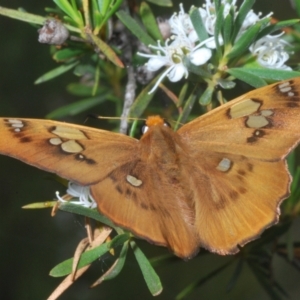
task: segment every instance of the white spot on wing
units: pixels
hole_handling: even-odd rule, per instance
[[[232,119],[239,118],[241,117],[250,115],[258,111],[261,105],[261,103],[259,102],[257,102],[251,99],[245,99],[245,100],[233,105],[230,109],[230,113],[229,111],[230,116]]]
[[[24,125],[22,122],[21,124],[17,123],[12,123],[12,125],[11,126],[15,128],[20,128],[24,127]]]
[[[70,140],[61,144],[61,148],[64,152],[71,153],[78,153],[84,150],[82,146],[74,140]]]
[[[219,171],[226,172],[229,170],[232,164],[232,162],[227,158],[223,158],[219,164],[218,164],[217,168]]]
[[[15,133],[16,132],[20,132],[22,130],[20,129],[24,127],[24,123],[20,120],[16,119],[8,119],[8,123],[10,123],[11,127],[14,128]]]
[[[55,145],[60,145],[62,142],[63,141],[59,138],[52,138],[49,140],[50,144]]]
[[[283,83],[278,85],[279,89],[282,89],[288,86],[290,86],[290,82],[288,81],[289,82],[285,82]]]
[[[138,187],[142,185],[142,181],[135,177],[131,175],[127,175],[126,178],[127,182],[128,182],[132,185],[136,187]]]
[[[8,122],[12,124],[22,124],[24,123],[20,120],[14,119],[9,119]]]
[[[80,130],[71,127],[67,127],[59,125],[60,126],[56,126],[52,133],[62,138],[64,138],[72,140],[87,139],[86,135]]]
[[[271,110],[261,110],[261,115],[266,117],[269,116],[273,115],[274,112]]]
[[[246,122],[247,126],[251,128],[260,128],[268,125],[269,123],[269,121],[263,116],[249,116]]]
[[[293,90],[291,84],[291,82],[284,82],[286,83],[279,84],[278,87],[281,93],[284,93],[291,97],[294,96],[294,92],[291,90]]]

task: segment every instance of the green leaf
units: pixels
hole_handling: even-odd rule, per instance
[[[174,130],[176,131],[178,128],[180,124],[183,124],[187,121],[192,109],[193,109],[195,102],[197,98],[198,90],[198,86],[196,86],[193,90],[189,97],[186,101],[182,112],[179,117],[175,125]]]
[[[47,18],[22,11],[20,11],[3,7],[0,7],[0,15],[2,15],[15,19],[30,23],[35,24],[43,25]]]
[[[96,0],[92,0],[91,3],[91,11],[93,26],[93,28],[97,27],[101,22],[103,15],[100,11],[100,7],[99,8],[98,4],[100,5],[100,3]],[[106,1],[100,1],[102,3]]]
[[[135,135],[138,123],[138,119],[135,119],[132,123],[129,134],[130,137],[134,137]]]
[[[204,106],[209,105],[211,103],[213,94],[214,92],[214,87],[211,85],[209,85],[201,96],[199,100],[199,103]]]
[[[218,10],[216,8],[217,14],[217,16],[215,26],[214,35],[216,46],[217,53],[219,57],[219,59],[222,55],[222,50],[219,42],[219,38],[221,34],[223,26],[224,26],[224,9],[225,5],[223,4],[222,3]]]
[[[81,55],[86,51],[79,49],[64,48],[64,49],[59,50],[53,55],[53,59],[59,62],[65,61],[71,58],[77,57]]]
[[[156,20],[150,7],[146,2],[142,2],[140,8],[140,15],[143,23],[148,33],[156,40],[164,41],[163,40],[163,39],[160,31],[157,24]]]
[[[216,83],[224,89],[231,89],[235,87],[236,85],[236,84],[233,80],[232,78],[228,78],[224,79],[223,78],[219,78]]]
[[[102,18],[102,16],[99,11],[93,10],[93,23],[95,28],[97,28],[97,34],[101,28]]]
[[[86,208],[79,205],[68,202],[62,202],[64,203],[59,203],[59,209],[70,213],[82,215],[93,219],[98,221],[116,230],[117,227],[106,217],[102,215],[95,209]]]
[[[71,94],[78,96],[84,96],[82,97],[90,96],[92,95],[93,87],[82,83],[72,83],[67,86],[67,91]],[[100,87],[99,86],[95,94],[97,94],[104,91],[104,89]]]
[[[78,25],[73,19],[66,15],[63,16],[64,24],[70,24],[75,27],[78,27]],[[82,30],[80,30],[80,33],[82,33]]]
[[[287,79],[289,79],[300,76],[300,72],[295,71],[283,70],[276,69],[258,68],[248,68],[246,67],[242,69],[251,74],[255,75],[261,78],[266,80],[279,81]]]
[[[38,78],[34,83],[35,84],[39,84],[50,80],[63,74],[67,72],[76,66],[79,62],[80,61],[76,61],[73,63],[69,64],[65,64],[58,67],[47,72]]]
[[[199,8],[193,7],[192,7],[189,13],[191,20],[191,21],[198,36],[199,40],[199,41],[203,41],[210,37],[208,35],[208,34],[206,30],[200,13]]]
[[[248,13],[251,9],[256,0],[245,0],[242,4],[235,19],[234,25],[234,29],[232,37],[232,44],[234,43],[237,36],[247,15]]]
[[[221,0],[214,0],[215,7],[215,11],[218,12],[220,8],[221,2]]]
[[[223,30],[223,36],[224,44],[225,46],[231,44],[231,37],[233,28],[233,24],[234,20],[232,14],[234,14],[234,12],[232,8],[230,12],[228,15],[227,15],[224,21]]]
[[[90,64],[86,64],[82,63],[78,65],[77,65],[74,70],[74,74],[79,77],[88,75],[89,77],[94,78],[95,76],[96,70],[95,65]]]
[[[253,273],[257,279],[258,281],[270,297],[270,299],[277,300],[282,300],[282,296],[278,293],[274,287],[274,283],[273,280],[264,273],[258,263],[255,263],[252,261],[248,263],[248,264]]]
[[[227,292],[231,291],[234,287],[239,278],[244,265],[244,258],[240,257],[239,258],[237,261],[236,267],[233,274],[232,273],[232,277],[229,282],[227,286]]]
[[[291,227],[287,232],[286,237],[286,241],[287,259],[290,261],[288,262],[292,262],[294,260],[295,256],[294,239],[295,241],[294,235],[291,229]]]
[[[110,250],[109,245],[109,243],[105,243],[91,250],[87,251],[82,254],[77,267],[79,269],[85,266],[90,264],[106,253]],[[50,271],[49,275],[53,277],[60,277],[64,276],[69,275],[72,271],[73,258],[70,258],[57,265]]]
[[[136,244],[134,241],[130,241],[130,244],[138,263],[141,270],[144,278],[149,290],[153,296],[155,296],[159,295],[162,291],[162,285],[160,280],[158,276],[149,261],[144,254]]]
[[[90,264],[106,253],[112,248],[111,245],[113,242],[115,246],[116,247],[125,243],[130,237],[131,236],[127,233],[123,233],[125,234],[118,235],[111,240],[113,241],[105,243],[91,250],[85,252],[81,255],[77,268],[79,269],[85,266]],[[53,268],[50,272],[50,276],[57,277],[65,276],[71,273],[72,271],[73,258],[71,258],[64,261]]]
[[[248,50],[250,46],[254,41],[261,27],[261,23],[257,23],[251,27],[235,42],[233,47],[232,49],[227,56],[228,59],[235,58],[241,55],[246,51]]]
[[[297,164],[296,158],[295,151],[292,151],[288,156],[287,158],[288,168],[293,178],[292,186],[293,186],[294,180],[295,182],[294,178]],[[291,187],[291,191],[293,191],[293,190]]]
[[[78,25],[82,28],[84,25],[83,19],[81,13],[77,10],[72,7],[68,0],[53,0],[54,3],[66,14]]]
[[[98,5],[100,13],[104,16],[107,12],[109,7],[112,2],[111,0],[98,0]]]
[[[190,72],[200,76],[200,77],[205,78],[210,78],[211,76],[212,75],[201,66],[197,66],[191,63],[189,59],[186,57],[184,57],[183,60],[184,65],[186,66],[189,71]]]
[[[275,31],[282,29],[282,28],[292,26],[298,23],[299,23],[300,20],[298,19],[290,19],[292,20],[288,20],[275,23],[277,24],[272,24],[268,26],[261,30],[261,31],[257,36],[257,40],[258,40],[263,37],[269,34],[270,34]]]
[[[297,14],[300,18],[300,0],[294,0],[293,2],[295,6],[297,13]]]
[[[268,85],[267,84],[267,82],[260,77],[250,73],[251,72],[247,72],[247,68],[230,68],[232,69],[228,69],[227,72],[235,77],[240,80],[256,88],[257,88]]]
[[[83,112],[97,105],[106,101],[107,100],[106,95],[100,95],[102,96],[97,96],[81,100],[64,106],[62,106],[48,114],[47,114],[46,118],[52,119],[55,118],[59,118],[67,116],[73,116]]]
[[[151,45],[155,45],[156,43],[141,27],[141,25],[127,13],[125,11],[121,10],[115,14],[117,15],[117,16],[124,25],[143,43],[147,46],[151,44]]]
[[[160,266],[160,267],[169,265],[172,263],[177,262],[182,259],[180,259],[180,258],[171,253],[168,253],[153,257],[150,259],[149,260],[152,266]],[[202,256],[203,254],[204,253],[209,253],[207,252],[202,252]]]
[[[120,58],[117,55],[110,46],[103,41],[97,36],[87,30],[86,29],[86,33],[97,47],[98,47],[98,49],[102,51],[105,56],[113,63],[117,66],[123,68],[124,68],[124,65]]]
[[[94,33],[97,34],[98,34],[98,30],[104,25],[106,24],[108,19],[113,15],[115,14],[115,13],[119,8],[123,2],[123,0],[117,0],[112,2],[111,0],[106,0],[101,2],[110,2],[108,3],[104,3],[105,6],[108,5],[109,7],[109,9],[107,9],[105,14],[100,25],[97,28],[99,29]],[[104,8],[103,6],[103,10],[105,10],[105,7]],[[101,4],[98,5],[101,6]],[[100,1],[102,0],[98,0]]]
[[[0,7],[0,15],[2,15],[15,19],[29,23],[43,25],[46,20],[50,18],[48,18],[44,17],[25,12],[26,11],[21,10],[7,9],[9,8]],[[63,24],[68,28],[68,30],[79,33],[81,32],[80,29],[77,28],[67,24]]]
[[[178,97],[178,102],[177,107],[181,107],[186,97],[186,93],[189,86],[189,84],[190,83],[186,82],[181,89]]]
[[[172,0],[146,0],[149,2],[155,4],[159,6],[168,7],[172,7],[173,5]]]
[[[293,166],[294,170],[292,175],[293,177],[293,179],[291,187],[291,195],[287,201],[290,202],[292,202],[293,205],[295,205],[298,203],[300,195],[299,183],[300,181],[300,166],[297,166],[295,162]],[[295,156],[294,152],[293,151],[293,156]],[[291,157],[291,155],[288,156]],[[289,159],[288,160],[289,162]]]
[[[41,209],[50,208],[54,207],[57,203],[57,201],[46,201],[42,202],[38,202],[32,203],[22,206],[22,209]]]
[[[117,260],[111,269],[105,274],[101,277],[101,282],[106,281],[113,279],[117,276],[118,276],[121,271],[123,268],[125,263],[128,250],[128,245],[130,244],[126,241],[123,245],[122,249],[119,256]]]
[[[186,298],[190,293],[194,291],[196,287],[198,287],[202,285],[206,282],[220,273],[223,269],[227,268],[230,264],[234,262],[234,259],[231,259],[226,263],[222,265],[216,269],[209,273],[205,276],[203,278],[197,279],[193,282],[191,283],[178,294],[175,299],[178,300],[180,300]]]
[[[153,98],[155,94],[154,92],[150,94],[149,93],[149,92],[160,76],[162,74],[160,74],[154,78],[140,93],[136,98],[130,110],[130,117],[140,117],[149,104],[150,102]]]
[[[132,236],[128,231],[127,233],[123,233],[116,236],[110,241],[109,245],[110,249],[115,249],[120,246],[124,244],[124,243],[129,241]]]

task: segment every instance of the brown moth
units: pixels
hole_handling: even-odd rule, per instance
[[[166,246],[178,256],[187,259],[196,255],[201,246],[213,252],[224,255],[239,252],[238,247],[258,237],[263,230],[277,222],[280,214],[279,206],[282,201],[289,196],[291,180],[285,158],[300,141],[300,77],[257,89],[219,107],[183,126],[176,132],[166,126],[160,117],[149,117],[146,122],[148,129],[140,140],[123,135],[107,131],[53,121],[16,118],[0,118],[0,153],[16,158],[34,166],[53,173],[84,186],[89,186],[91,194],[98,204],[99,211],[118,225],[131,231],[137,236],[157,245]]]

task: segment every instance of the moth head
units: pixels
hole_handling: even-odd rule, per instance
[[[141,128],[141,132],[143,135],[148,131],[150,127],[159,126],[163,126],[170,127],[171,129],[171,125],[164,119],[159,116],[149,116],[146,120],[145,122]]]

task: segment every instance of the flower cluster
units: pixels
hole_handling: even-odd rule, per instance
[[[289,44],[284,40],[280,38],[283,33],[276,35],[268,35],[260,39],[252,45],[251,44],[250,50],[257,58],[258,63],[266,68],[270,68],[286,70],[293,70],[288,66],[284,64],[289,58],[289,54],[285,50],[285,46]]]
[[[67,194],[73,197],[79,199],[75,201],[68,201],[59,196],[59,192],[56,192],[56,196],[58,200],[58,201],[65,202],[69,202],[71,203],[80,205],[84,207],[92,208],[96,208],[97,204],[90,194],[90,190],[88,186],[81,186],[75,183],[70,181],[68,184]]]
[[[182,4],[180,4],[180,9],[179,13],[174,13],[172,17],[167,21],[170,29],[170,36],[165,42],[163,47],[159,41],[157,46],[149,45],[151,49],[156,50],[155,54],[138,53],[139,55],[150,59],[146,64],[147,70],[153,72],[158,70],[162,67],[167,67],[149,93],[153,92],[164,78],[168,77],[169,81],[176,82],[189,75],[188,67],[186,61],[194,65],[199,66],[206,64],[211,58],[216,47],[215,26],[216,26],[217,14],[214,2],[210,0],[206,0],[206,3],[199,10],[208,38],[204,40],[200,41],[189,15],[185,12]],[[279,35],[273,36],[267,35],[254,43],[248,50],[257,57],[258,63],[265,67],[269,68],[288,69],[285,63],[289,57],[288,53],[284,49],[286,42],[281,39]],[[235,42],[252,26],[262,19],[270,17],[271,13],[261,19],[261,13],[257,14],[250,10],[244,20],[235,40]],[[239,14],[236,5],[236,0],[220,0],[224,7],[224,20],[230,12],[234,11],[234,18]],[[218,45],[223,45],[224,42],[221,34],[217,37]]]

